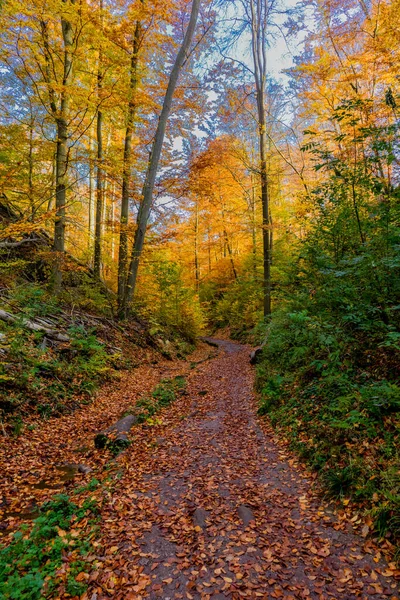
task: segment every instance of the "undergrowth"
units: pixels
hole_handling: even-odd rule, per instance
[[[8,299],[13,312],[19,315],[14,322],[0,322],[1,333],[0,346],[0,417],[7,421],[14,435],[18,435],[23,429],[23,416],[35,412],[44,418],[61,415],[75,408],[77,404],[88,400],[99,383],[110,371],[109,358],[103,344],[97,338],[94,331],[85,328],[81,325],[69,327],[67,334],[70,342],[54,343],[42,331],[33,331],[26,327],[26,320],[56,314],[61,310],[60,304],[41,287],[33,285],[19,287]]]
[[[381,277],[394,282],[386,290],[386,298],[382,299],[382,288],[367,284],[368,255],[364,260],[344,261],[338,269],[321,269],[313,274],[319,284],[313,286],[313,294],[308,293],[311,285],[307,279],[307,291],[298,279],[291,298],[283,301],[264,330],[265,343],[257,371],[257,383],[260,394],[259,414],[268,416],[273,426],[285,435],[292,449],[320,474],[320,479],[328,496],[339,499],[351,499],[370,513],[377,534],[398,544],[400,539],[400,392],[398,368],[400,356],[398,340],[397,293],[396,271],[389,272],[379,263]]]
[[[11,543],[5,547],[0,547],[0,597],[5,599],[20,600],[26,599],[33,600],[58,596],[60,592],[72,597],[82,595],[86,590],[86,574],[91,568],[91,563],[87,560],[89,553],[93,550],[92,543],[97,534],[98,510],[95,501],[86,499],[80,505],[71,501],[67,495],[61,494],[42,506],[40,515],[31,526],[22,526],[13,536]]]
[[[171,379],[164,379],[157,385],[149,396],[144,396],[137,401],[136,406],[124,413],[124,416],[128,414],[136,414],[139,423],[146,423],[150,425],[154,423],[157,414],[164,408],[170,405],[175,400],[177,396],[185,394],[186,388],[186,379],[182,376],[177,376]]]

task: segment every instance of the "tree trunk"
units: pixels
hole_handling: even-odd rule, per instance
[[[72,49],[74,41],[74,34],[71,22],[61,17],[62,34],[64,47],[63,76],[63,85],[60,98],[60,107],[56,121],[57,134],[56,157],[56,189],[55,193],[56,207],[56,212],[54,232],[54,249],[57,254],[55,262],[54,277],[55,290],[59,292],[62,282],[62,255],[65,250],[65,233],[66,199],[68,161],[68,117],[70,101],[70,92],[69,88],[72,80],[72,74],[73,60]],[[51,95],[51,102],[54,102],[54,90]],[[58,113],[53,108],[53,114]],[[70,0],[73,5],[75,0]]]
[[[222,198],[222,197],[220,193],[220,201],[222,204],[222,212],[221,212],[223,228],[224,246],[224,258],[227,252],[231,263],[232,270],[235,281],[237,278],[237,273],[234,262],[233,255],[228,235],[226,228],[225,209],[225,205]]]
[[[34,149],[33,138],[34,118],[32,114],[32,106],[31,108],[31,116],[29,124],[29,141],[28,164],[28,197],[30,208],[30,217],[33,222],[35,215],[34,191],[33,180],[33,176],[34,158],[33,151]]]
[[[209,227],[207,233],[208,251],[208,273],[211,274],[212,267],[211,254],[211,242],[210,233],[210,229]]]
[[[56,204],[56,213],[54,235],[54,250],[59,254],[56,258],[55,265],[54,279],[55,289],[59,292],[62,282],[62,273],[61,269],[62,263],[62,255],[65,250],[65,219],[66,211],[65,207],[66,201],[66,175],[68,163],[68,155],[67,142],[68,138],[67,129],[67,124],[64,118],[57,119],[57,137],[56,160],[56,190],[55,194]]]
[[[255,186],[253,182],[253,178],[252,176],[251,201],[251,218],[252,240],[252,252],[253,274],[256,278],[257,270],[257,247],[256,226],[256,203],[255,196],[256,198],[255,190]]]
[[[96,200],[95,223],[94,250],[94,274],[99,280],[101,276],[101,230],[104,198],[103,179],[103,133],[102,129],[103,123],[103,114],[101,110],[98,110],[97,115],[96,138],[97,136],[97,159],[96,182]]]
[[[103,152],[103,113],[101,109],[103,81],[102,60],[102,42],[100,42],[98,62],[97,83],[98,107],[97,113],[96,130],[97,152],[96,181],[96,200],[95,223],[94,248],[94,274],[97,279],[101,279],[101,265],[102,259],[101,255],[102,245],[102,218],[104,197]],[[103,0],[99,3],[101,28],[103,27]]]
[[[271,228],[269,200],[268,177],[266,150],[266,126],[265,103],[265,91],[267,71],[267,61],[266,57],[267,45],[267,27],[270,7],[267,0],[250,0],[250,22],[252,41],[252,53],[253,57],[258,119],[259,139],[259,165],[262,211],[263,264],[264,269],[263,282],[263,292],[264,300],[263,304],[264,316],[269,316],[271,312],[271,237],[270,232]]]
[[[134,294],[135,290],[140,259],[143,247],[146,230],[151,208],[156,175],[161,154],[167,122],[171,110],[172,100],[180,72],[187,57],[196,27],[200,4],[200,0],[192,0],[192,8],[189,23],[183,41],[176,58],[170,76],[151,151],[145,180],[142,192],[142,200],[137,218],[137,225],[129,270],[128,280],[120,313],[122,317],[126,316]]]
[[[92,248],[92,241],[94,238],[95,210],[94,193],[94,168],[93,163],[94,145],[94,141],[90,133],[89,150],[89,201],[88,224],[88,248],[90,252]]]
[[[234,277],[235,281],[237,278],[237,273],[233,257],[233,255],[228,236],[226,229],[224,229],[224,237],[226,246],[224,246],[227,250],[231,264],[232,270]]]
[[[141,22],[137,20],[134,35],[131,61],[130,76],[130,96],[128,108],[127,125],[125,134],[123,164],[120,224],[119,252],[118,261],[118,301],[119,311],[123,307],[125,291],[127,279],[128,255],[128,231],[127,229],[129,217],[129,190],[130,172],[132,148],[132,137],[136,112],[136,94],[138,82],[138,56],[141,38]]]
[[[51,183],[50,194],[49,199],[47,205],[47,211],[51,211],[53,207],[53,201],[55,197],[55,185],[56,163],[56,154],[54,151],[52,154],[52,162],[51,179]]]
[[[199,293],[200,277],[199,261],[198,250],[198,241],[199,221],[198,200],[196,197],[195,212],[195,224],[194,251],[195,273],[195,284],[196,292]]]
[[[264,316],[269,316],[271,313],[271,275],[270,271],[271,263],[271,228],[270,219],[269,196],[266,155],[265,148],[265,125],[263,124],[260,128],[259,142],[260,146],[260,168],[261,190],[262,215],[263,249],[263,259],[264,275],[263,279],[264,301]],[[264,122],[265,124],[265,115]]]

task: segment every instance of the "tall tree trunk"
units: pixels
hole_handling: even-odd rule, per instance
[[[253,182],[253,178],[252,177],[251,200],[251,217],[252,239],[252,253],[253,273],[256,277],[257,267],[257,249],[256,228],[256,203],[255,196],[256,198],[255,190],[255,186]]]
[[[195,284],[196,292],[199,292],[200,278],[199,262],[198,249],[198,242],[199,220],[198,200],[196,196],[195,211],[195,224],[194,251],[195,273]]]
[[[224,247],[226,247],[229,257],[231,264],[232,270],[234,277],[235,281],[237,278],[237,273],[233,257],[233,255],[228,236],[226,229],[224,229],[224,235],[225,243]]]
[[[263,279],[264,301],[264,316],[271,315],[271,238],[271,223],[270,218],[269,195],[267,168],[265,130],[265,114],[263,109],[260,131],[259,135],[260,157],[261,200],[262,206],[262,226],[263,248],[263,263],[264,275]]]
[[[121,316],[126,316],[134,294],[135,290],[140,259],[143,248],[144,240],[152,203],[155,180],[163,144],[167,122],[171,110],[172,100],[180,72],[187,57],[196,27],[200,4],[200,0],[192,0],[192,8],[189,23],[181,46],[175,60],[170,76],[149,159],[147,171],[142,193],[142,200],[137,217],[137,223],[127,284],[120,312]]]
[[[127,229],[129,217],[129,187],[132,149],[132,137],[136,112],[136,96],[138,81],[138,55],[140,46],[142,25],[138,20],[135,27],[130,70],[130,93],[127,118],[127,124],[125,133],[123,163],[122,184],[119,249],[118,262],[118,301],[119,311],[123,306],[127,279],[128,259],[128,231]]]
[[[67,179],[68,157],[68,150],[67,146],[68,134],[67,124],[65,118],[61,118],[57,120],[57,136],[56,159],[56,190],[55,194],[56,204],[56,213],[54,233],[54,249],[58,254],[55,262],[54,279],[54,283],[56,291],[60,290],[62,282],[62,255],[65,250],[65,239],[66,193]]]
[[[34,150],[33,138],[34,118],[31,113],[31,118],[29,124],[29,141],[28,164],[28,197],[30,208],[30,218],[33,220],[35,216],[35,211],[33,181],[33,148]]]
[[[99,280],[101,276],[101,245],[102,221],[104,197],[103,164],[103,133],[102,129],[103,125],[103,114],[101,110],[98,110],[97,115],[96,131],[97,147],[96,189],[96,199],[95,222],[94,249],[94,274]]]
[[[220,200],[222,203],[222,214],[221,212],[222,218],[223,229],[224,243],[224,257],[226,257],[227,252],[231,263],[232,270],[235,281],[237,278],[237,273],[234,262],[233,255],[226,227],[225,210],[225,205],[222,199],[222,197],[220,194]]]
[[[60,290],[62,282],[62,256],[65,250],[66,191],[67,187],[68,157],[68,122],[70,99],[70,87],[73,76],[73,56],[74,34],[72,23],[61,16],[61,25],[64,50],[63,57],[63,77],[59,108],[57,108],[57,96],[51,74],[52,57],[50,49],[48,24],[44,21],[40,21],[44,48],[45,65],[44,76],[48,88],[50,107],[55,121],[57,137],[55,163],[55,206],[56,210],[54,230],[54,250],[57,254],[54,266],[54,285],[56,293]],[[75,4],[75,0],[62,0],[63,3]]]
[[[94,183],[94,167],[93,163],[94,145],[94,141],[90,132],[89,149],[89,200],[88,223],[88,248],[90,252],[92,248],[92,242],[94,238],[95,210],[94,191],[95,188]]]
[[[266,57],[267,45],[267,29],[270,6],[267,0],[250,0],[250,16],[251,38],[257,106],[259,138],[259,165],[262,211],[263,265],[264,269],[263,282],[263,292],[264,300],[263,304],[264,316],[269,316],[271,312],[271,238],[270,232],[271,228],[269,198],[266,140],[265,92],[267,73],[267,61]]]
[[[104,196],[103,150],[103,113],[101,109],[103,82],[103,64],[102,41],[100,41],[99,55],[98,60],[97,85],[98,105],[96,125],[97,156],[96,169],[96,200],[95,223],[94,248],[94,274],[97,279],[101,279],[101,265],[102,259],[101,255],[102,247],[102,220]],[[103,9],[103,0],[99,2],[101,29],[103,26],[103,17],[102,13]]]
[[[51,181],[50,192],[50,194],[47,206],[47,211],[51,211],[53,207],[53,203],[55,196],[55,192],[56,170],[56,152],[53,152],[52,155]]]
[[[211,243],[210,232],[210,228],[208,227],[207,233],[208,251],[208,273],[211,274],[212,267],[211,254]]]

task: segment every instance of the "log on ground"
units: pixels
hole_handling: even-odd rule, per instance
[[[37,323],[32,320],[23,317],[21,320],[21,324],[25,327],[32,331],[43,332],[46,336],[59,342],[69,342],[70,340],[69,336],[66,335],[55,330]],[[0,320],[8,322],[14,322],[18,321],[18,317],[4,310],[0,309]]]

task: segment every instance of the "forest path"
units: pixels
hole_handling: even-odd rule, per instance
[[[103,386],[88,405],[82,405],[72,414],[66,414],[58,418],[53,417],[46,420],[40,418],[32,419],[32,425],[27,418],[21,435],[5,438],[0,436],[0,545],[22,521],[29,522],[39,514],[39,507],[58,493],[70,493],[81,484],[86,484],[90,478],[102,479],[107,473],[111,453],[94,448],[94,435],[119,419],[124,412],[134,406],[139,398],[151,392],[161,379],[192,373],[190,366],[215,354],[210,348],[200,344],[187,360],[168,360],[145,349],[137,349],[138,367],[122,372],[120,379],[113,379]],[[77,470],[78,464],[91,470],[88,474],[82,473]],[[148,435],[148,430],[143,430],[144,440]]]
[[[145,446],[142,435],[117,461],[121,476],[102,510],[102,547],[96,569],[91,576],[87,597],[93,600],[110,597],[129,600],[147,598],[203,600],[233,598],[336,599],[399,598],[391,570],[382,563],[372,543],[352,533],[350,524],[340,523],[315,494],[305,471],[288,452],[274,441],[272,433],[263,431],[256,415],[253,388],[254,373],[249,364],[249,349],[229,341],[215,340],[221,349],[217,357],[199,366],[189,379],[187,397],[179,400],[171,407],[162,427],[150,429]]]

